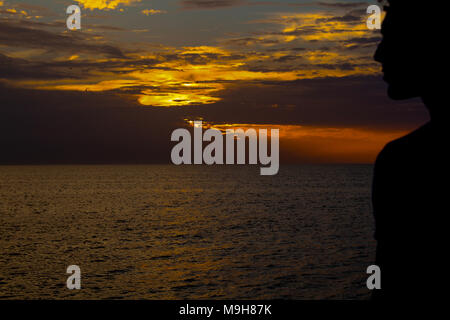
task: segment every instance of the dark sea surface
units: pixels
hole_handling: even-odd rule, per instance
[[[353,165],[281,166],[277,176],[260,176],[258,166],[200,166],[146,165],[100,166],[0,166],[0,299],[218,299],[367,299],[371,293],[366,287],[366,268],[373,263],[375,247],[370,200],[372,165]],[[66,285],[68,265],[80,265],[82,275],[81,290],[67,290]]]

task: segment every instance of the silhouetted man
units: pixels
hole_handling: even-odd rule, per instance
[[[382,27],[383,39],[379,46],[375,55],[375,60],[382,63],[384,78],[388,85],[388,95],[395,100],[421,97],[430,112],[430,122],[404,137],[389,143],[378,156],[375,167],[373,190],[373,203],[376,226],[377,253],[376,264],[381,268],[381,290],[374,291],[374,298],[400,299],[435,298],[441,294],[437,289],[445,289],[448,282],[447,242],[450,231],[446,223],[446,217],[449,213],[447,206],[448,141],[445,127],[449,121],[448,114],[447,85],[448,55],[445,16],[450,14],[442,7],[446,1],[417,1],[391,0],[386,8],[386,15]]]

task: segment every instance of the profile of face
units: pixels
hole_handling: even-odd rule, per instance
[[[376,51],[374,59],[382,64],[383,78],[388,85],[388,94],[390,98],[397,100],[423,96],[428,90],[430,86],[430,68],[433,64],[433,60],[437,57],[433,52],[433,47],[430,40],[432,37],[427,30],[429,16],[425,13],[421,15],[421,9],[415,7],[410,2],[409,6],[407,1],[391,0],[389,6],[385,7],[386,14],[382,24],[381,34],[383,38]]]

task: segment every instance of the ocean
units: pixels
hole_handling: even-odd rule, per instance
[[[62,166],[0,166],[0,298],[5,299],[368,299],[371,293],[366,286],[366,268],[373,263],[375,254],[374,227],[370,199],[373,165],[282,165],[276,176],[260,176],[258,166],[105,165]],[[81,270],[81,290],[69,290],[66,286],[68,265],[78,265]]]

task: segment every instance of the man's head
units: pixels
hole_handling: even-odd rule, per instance
[[[395,100],[417,97],[435,96],[440,94],[443,87],[442,79],[437,79],[435,75],[447,68],[447,59],[444,55],[447,51],[445,25],[445,14],[450,15],[442,6],[444,2],[426,0],[420,1],[390,0],[385,8],[386,14],[381,30],[383,38],[375,54],[375,60],[382,63],[384,79],[388,84],[388,95]]]

